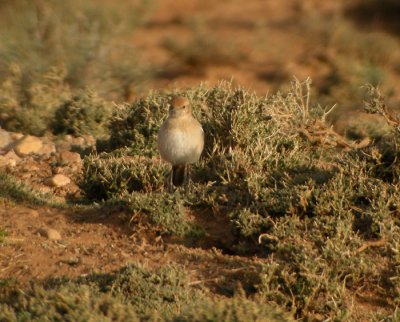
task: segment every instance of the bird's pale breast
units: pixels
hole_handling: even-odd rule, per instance
[[[167,161],[173,164],[189,164],[198,161],[202,152],[204,145],[204,132],[199,122],[192,117],[191,118],[167,119],[160,129],[158,137],[158,147],[162,158]]]

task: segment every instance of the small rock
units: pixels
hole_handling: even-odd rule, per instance
[[[21,161],[21,158],[17,155],[15,154],[14,150],[10,150],[5,154],[0,156],[0,167],[11,166],[9,167],[14,167],[18,164],[17,163]]]
[[[62,164],[80,164],[82,161],[79,153],[68,151],[64,151],[60,153],[60,160]]]
[[[5,155],[0,156],[0,167],[8,166],[13,167],[17,165],[21,160],[21,158],[16,155],[14,151],[15,150],[10,150],[10,151],[5,154]]]
[[[40,167],[35,163],[31,162],[27,162],[21,170],[21,171],[25,172],[29,172],[27,173],[32,174],[32,172],[36,172],[40,171]]]
[[[34,218],[38,218],[39,216],[39,212],[36,210],[32,209],[31,208],[28,212],[29,215]]]
[[[123,251],[121,251],[120,255],[125,258],[127,258],[131,256],[127,253]]]
[[[17,163],[16,160],[12,159],[8,159],[3,156],[0,155],[0,168],[7,167],[15,167]]]
[[[77,265],[81,263],[81,258],[77,257],[73,257],[66,259],[60,261],[64,263],[72,266]]]
[[[9,114],[8,114],[5,112],[1,113],[0,114],[0,121],[6,121],[10,118]]]
[[[20,178],[23,180],[27,180],[33,177],[33,174],[28,172],[26,173],[21,174]]]
[[[0,150],[3,149],[7,148],[12,142],[12,140],[11,136],[7,131],[0,129]]]
[[[56,230],[52,228],[42,228],[37,232],[42,236],[47,238],[50,240],[61,240],[61,234]]]
[[[50,142],[46,142],[45,144],[44,142],[42,149],[41,149],[39,154],[50,156],[51,154],[56,152],[56,148],[54,143]]]
[[[47,193],[51,193],[52,191],[52,189],[50,187],[46,186],[41,186],[37,188],[39,191],[46,194]]]
[[[60,174],[57,174],[52,177],[48,179],[47,180],[46,184],[53,187],[61,187],[66,185],[70,183],[71,181],[71,179],[64,175]]]
[[[17,162],[21,161],[21,158],[15,153],[13,149],[10,150],[3,156],[9,159],[12,159],[17,161]]]
[[[15,143],[14,148],[14,150],[18,156],[23,157],[32,154],[39,154],[43,146],[43,144],[40,138],[28,135],[26,135]]]
[[[18,163],[21,161],[21,158],[15,153],[13,149],[9,150],[4,156],[5,158],[15,160],[17,164]]]

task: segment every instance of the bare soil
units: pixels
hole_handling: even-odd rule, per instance
[[[335,73],[335,67],[332,62],[337,54],[334,48],[326,48],[322,31],[320,38],[306,29],[305,25],[317,29],[322,27],[307,21],[311,17],[317,17],[315,23],[320,23],[338,16],[366,33],[380,31],[398,36],[398,23],[396,19],[389,19],[380,8],[359,5],[356,1],[340,1],[290,0],[278,2],[261,0],[239,1],[219,1],[205,0],[183,1],[164,0],[155,2],[154,8],[145,25],[138,29],[131,40],[136,47],[139,59],[143,64],[161,68],[158,78],[150,84],[148,88],[171,88],[193,86],[201,83],[214,84],[224,79],[233,81],[234,85],[240,85],[261,95],[273,92],[285,85],[295,76],[300,79],[311,78],[316,89],[324,86]],[[187,43],[196,33],[199,29],[222,47],[230,47],[241,56],[232,62],[223,63],[209,59],[208,63],[194,66],[184,66],[180,61],[180,57],[176,57],[163,46],[166,40],[171,39],[178,43]],[[386,81],[393,89],[397,98],[400,94],[400,77],[399,72],[386,70]],[[199,47],[198,50],[200,57],[207,48]],[[132,99],[136,93],[132,88]],[[375,10],[375,15],[369,12]]]
[[[246,288],[246,282],[250,282],[262,262],[266,262],[266,259],[227,255],[211,245],[210,240],[198,248],[184,245],[184,241],[173,240],[165,241],[160,237],[148,233],[139,226],[133,227],[127,224],[125,213],[102,213],[97,211],[61,210],[45,207],[34,208],[12,205],[4,205],[0,211],[2,226],[7,232],[6,242],[0,246],[0,279],[13,278],[23,284],[33,280],[37,281],[60,277],[72,278],[89,274],[110,272],[130,263],[142,263],[149,267],[160,266],[175,262],[186,266],[190,274],[192,285],[208,286],[217,295],[231,295],[239,283]],[[54,228],[62,235],[61,240],[50,240],[38,232],[44,228]]]

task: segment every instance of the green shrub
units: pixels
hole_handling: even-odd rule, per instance
[[[291,321],[290,316],[267,304],[260,302],[255,302],[239,297],[219,299],[209,299],[206,292],[190,287],[188,276],[182,267],[170,265],[157,269],[151,270],[141,265],[130,265],[110,274],[98,275],[93,274],[86,277],[73,280],[64,279],[47,281],[43,284],[33,283],[28,287],[22,287],[10,281],[1,281],[0,296],[0,320],[5,321],[40,321],[44,320],[59,321],[188,321],[224,321],[228,322],[245,321]]]
[[[200,322],[204,321],[215,322],[219,321],[224,322],[240,322],[244,321],[265,322],[287,322],[292,321],[289,315],[281,312],[270,305],[261,302],[251,301],[244,298],[236,297],[234,298],[215,301],[209,300],[203,301],[190,306],[177,315],[166,321],[177,322],[187,322],[191,321],[196,322]]]
[[[56,109],[53,125],[54,132],[57,134],[71,134],[75,136],[90,135],[97,137],[101,137],[107,134],[106,129],[111,111],[109,104],[100,98],[94,93],[90,92],[86,92],[74,97],[63,104]]]
[[[227,41],[226,39],[214,37],[212,33],[205,29],[203,24],[199,21],[195,22],[190,26],[192,34],[188,41],[180,41],[176,38],[165,38],[162,44],[165,49],[170,52],[171,56],[173,59],[165,68],[176,68],[178,72],[200,74],[204,74],[206,68],[210,66],[233,65],[246,60],[247,56],[244,51],[239,50],[233,41]]]
[[[89,158],[86,166],[89,191],[100,191],[103,198],[119,204],[154,227],[158,232],[186,236],[199,235],[199,229],[186,219],[185,212],[198,213],[198,209],[204,210],[212,216],[221,216],[225,219],[224,236],[230,236],[227,249],[237,254],[267,256],[272,260],[259,274],[259,283],[254,286],[265,301],[273,302],[289,311],[296,312],[296,317],[310,319],[317,316],[334,319],[350,319],[358,314],[349,305],[349,294],[362,285],[369,290],[379,285],[383,296],[397,302],[398,284],[393,266],[398,265],[397,246],[400,240],[400,227],[395,218],[399,208],[397,145],[384,138],[366,145],[350,141],[332,131],[325,121],[327,114],[321,107],[312,104],[310,98],[310,83],[294,81],[290,91],[269,97],[258,97],[241,89],[235,89],[226,83],[210,88],[201,87],[179,92],[189,98],[206,134],[206,143],[202,159],[193,166],[191,187],[183,196],[179,190],[173,194],[162,193],[163,173],[166,168],[149,156],[157,155],[155,140],[158,128],[165,114],[165,105],[170,93],[152,94],[136,103],[125,106],[112,117],[109,148],[124,146],[128,147]],[[129,182],[130,178],[139,178],[144,182],[138,192]],[[146,174],[141,173],[127,156],[139,161]],[[113,153],[123,156],[117,166],[112,164]],[[377,241],[385,246],[369,247],[369,243]],[[205,226],[205,233],[216,233]],[[210,236],[213,241],[222,236]]]
[[[149,223],[151,231],[163,234],[168,234],[182,237],[186,237],[192,240],[204,236],[204,231],[195,224],[187,215],[188,211],[185,207],[184,199],[183,199],[178,195],[155,193],[146,194],[135,193],[125,196],[119,200],[115,200],[123,205],[128,210],[136,216],[137,220]]]
[[[41,321],[45,320],[56,321],[134,321],[140,321],[134,309],[131,305],[124,303],[120,296],[101,293],[97,290],[84,285],[65,285],[53,290],[49,289],[45,289],[39,286],[34,286],[24,292],[19,291],[15,289],[5,299],[3,296],[0,306],[0,320],[5,321]]]
[[[0,202],[11,202],[19,204],[32,205],[52,205],[54,206],[58,204],[51,195],[43,193],[34,189],[28,185],[13,176],[8,174],[3,171],[0,171]]]
[[[156,144],[157,133],[163,119],[167,113],[166,102],[167,97],[153,93],[145,99],[139,100],[131,104],[121,105],[116,107],[110,122],[109,129],[110,134],[109,145],[111,150],[123,147],[127,147],[131,150],[129,154],[150,157],[158,154]]]
[[[46,131],[51,131],[51,126],[56,108],[58,107],[71,97],[71,92],[69,87],[65,82],[65,70],[55,68],[51,68],[41,76],[34,82],[26,84],[19,65],[11,64],[10,68],[11,74],[0,86],[0,113],[2,117],[1,123],[3,128],[7,130],[25,133],[39,136],[43,135]]]
[[[0,79],[7,75],[4,71],[10,63],[15,63],[21,66],[21,70],[27,87],[50,68],[54,66],[65,68],[65,74],[68,84],[75,88],[82,89],[89,85],[99,92],[107,94],[110,89],[109,79],[110,74],[114,74],[115,61],[132,61],[133,48],[126,44],[125,38],[124,45],[115,40],[136,30],[137,27],[145,22],[152,7],[152,0],[145,0],[115,4],[107,3],[99,4],[95,1],[80,2],[75,0],[67,5],[58,1],[51,0],[46,2],[17,0],[13,2],[6,2],[2,3],[0,26],[1,45],[0,50]],[[133,75],[137,75],[141,68],[136,64],[131,64],[130,69]]]
[[[102,153],[85,157],[83,165],[83,173],[82,180],[80,184],[87,197],[91,199],[104,200],[114,198],[137,191],[147,193],[162,190],[164,181],[164,174],[167,167],[160,160],[137,156],[131,156],[127,155],[126,148],[112,153]]]
[[[162,307],[162,313],[168,315],[177,310],[180,305],[185,304],[198,299],[199,295],[188,287],[188,276],[180,267],[168,265],[152,272],[139,265],[133,265],[125,268],[118,272],[109,287],[112,294],[118,295],[122,295],[127,301],[133,305],[139,314],[149,314]]]

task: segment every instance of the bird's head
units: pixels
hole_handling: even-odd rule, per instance
[[[170,105],[169,111],[169,115],[173,117],[181,117],[187,115],[191,115],[192,111],[189,101],[184,97],[179,96],[172,99],[169,105]]]

